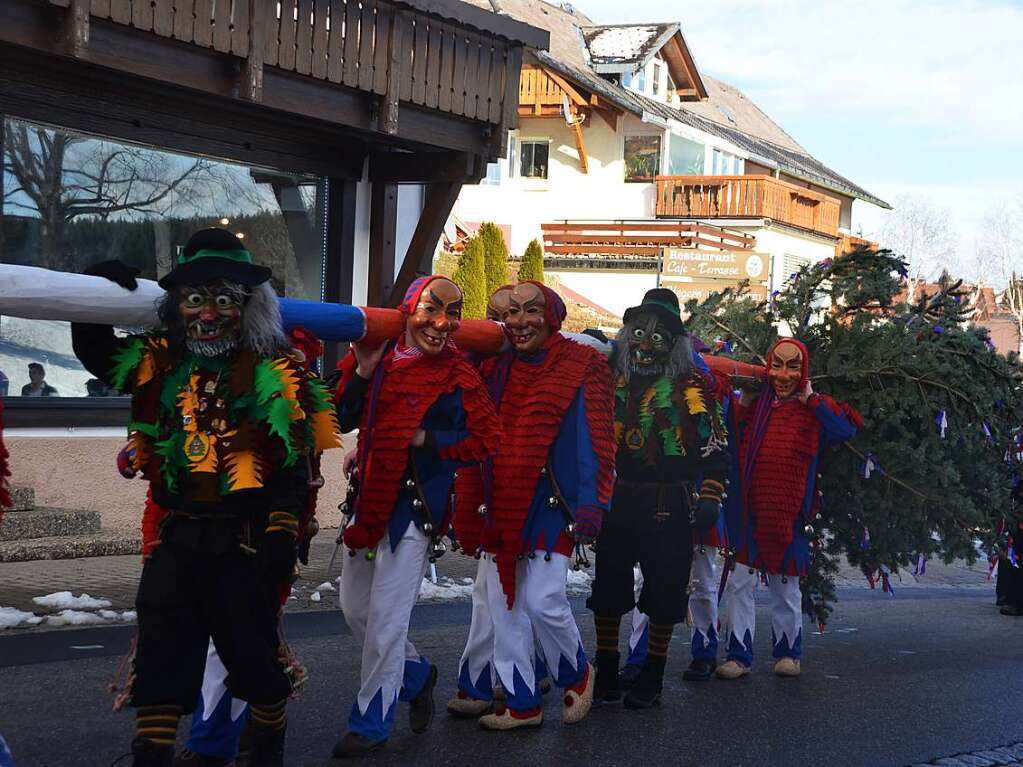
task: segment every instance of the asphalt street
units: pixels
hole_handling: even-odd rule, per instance
[[[1023,620],[998,616],[990,589],[906,589],[893,599],[879,592],[843,591],[826,635],[805,634],[802,678],[781,680],[770,674],[769,629],[759,631],[754,674],[736,682],[682,683],[680,676],[687,657],[688,630],[679,630],[672,645],[663,706],[647,712],[626,711],[619,706],[596,709],[582,724],[561,726],[559,697],[547,696],[544,727],[532,732],[492,733],[481,731],[474,722],[450,720],[443,712],[443,703],[454,693],[455,671],[467,630],[469,603],[417,606],[413,621],[412,639],[441,669],[437,718],[430,733],[418,737],[408,731],[407,707],[400,703],[390,744],[371,760],[375,765],[465,765],[484,759],[488,766],[522,764],[582,766],[636,764],[754,767],[761,765],[841,765],[851,767],[898,767],[1023,741]],[[125,751],[133,732],[130,713],[113,714],[103,687],[112,679],[134,630],[124,626],[12,634],[0,638],[0,733],[7,738],[19,767],[104,767]],[[331,746],[343,730],[358,680],[359,653],[337,610],[289,615],[287,636],[313,675],[301,699],[291,706],[287,763],[296,767],[327,767]],[[587,647],[592,647],[591,617],[579,600],[575,604]],[[759,626],[767,627],[768,614],[759,604]]]

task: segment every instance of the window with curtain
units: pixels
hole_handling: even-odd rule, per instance
[[[197,229],[221,225],[240,236],[256,262],[273,268],[272,287],[281,295],[317,300],[322,297],[325,187],[322,179],[279,169],[257,168],[133,144],[7,118],[1,135],[3,162],[0,189],[0,257],[4,263],[37,266],[76,273],[99,261],[117,258],[139,269],[143,278],[157,279],[171,270],[177,253]],[[98,384],[73,355],[68,323],[1,317],[0,322],[0,378],[8,379],[8,394],[15,397],[29,381],[29,364],[43,366],[46,383],[60,396],[107,396],[113,393]]]
[[[705,145],[675,134],[671,134],[669,142],[669,175],[704,175]]]

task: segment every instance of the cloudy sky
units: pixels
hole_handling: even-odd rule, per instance
[[[576,6],[598,23],[678,21],[701,70],[737,86],[820,160],[892,204],[902,195],[921,196],[948,210],[964,248],[971,251],[984,213],[1023,191],[1023,0],[735,0],[696,3],[689,0],[577,0]],[[857,202],[857,219],[867,235],[878,232],[883,222],[883,213]]]

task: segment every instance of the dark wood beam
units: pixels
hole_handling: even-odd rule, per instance
[[[248,37],[248,55],[241,67],[239,86],[239,97],[252,102],[260,102],[262,98],[265,45],[264,37],[268,17],[269,5],[263,0],[239,0],[248,3],[248,16],[249,20]]]
[[[193,100],[211,95],[213,112],[230,112],[238,103],[256,109],[255,103],[241,99],[247,88],[254,88],[253,72],[244,73],[241,59],[196,45],[186,45],[173,39],[142,33],[132,27],[96,18],[90,19],[88,57],[77,60],[67,57],[61,41],[55,39],[51,8],[26,0],[1,0],[0,5],[0,48],[5,42],[15,46],[7,55],[30,58],[34,52],[47,68],[62,71],[63,89],[74,94],[105,95],[83,85],[96,70],[113,80],[111,95],[123,101],[125,88],[142,87],[163,99],[174,86],[190,90]],[[364,91],[267,66],[262,70],[262,105],[284,113],[293,121],[299,116],[310,125],[361,132],[367,140],[380,140],[378,98]],[[403,101],[396,132],[385,141],[392,146],[396,140],[408,148],[436,147],[486,155],[489,147],[480,122]],[[235,127],[248,124],[244,118],[233,122]],[[0,65],[0,78],[8,72]]]
[[[66,54],[74,58],[80,58],[85,54],[89,44],[90,26],[90,0],[70,0],[70,1],[61,24],[61,37]]]
[[[531,26],[515,19],[511,15],[493,13],[461,0],[395,0],[394,5],[403,6],[442,18],[471,26],[483,32],[493,34],[515,42],[520,42],[529,47],[544,50],[548,50],[550,33],[546,30]]]
[[[370,154],[369,180],[393,183],[423,183],[449,181],[456,181],[464,183],[475,183],[484,175],[486,163],[480,158],[465,152],[388,152]]]
[[[398,190],[397,184],[379,183],[372,183],[370,218],[369,256],[367,286],[367,306],[386,306],[394,284]]]
[[[400,302],[412,281],[420,274],[428,274],[432,269],[432,260],[438,242],[462,186],[458,181],[430,184],[427,188],[424,206],[404,260],[391,290],[387,305],[395,306]]]
[[[330,178],[327,182],[327,227],[323,298],[326,302],[352,304],[355,249],[357,182],[338,178]],[[344,352],[343,344],[327,343],[325,347],[323,371],[326,375],[333,371]]]

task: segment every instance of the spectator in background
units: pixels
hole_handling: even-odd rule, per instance
[[[92,378],[86,382],[87,396],[92,397],[101,397],[118,396],[120,392],[96,378]]]
[[[45,371],[43,365],[39,363],[33,362],[28,365],[30,383],[22,387],[21,396],[58,396],[57,390],[45,382]]]

